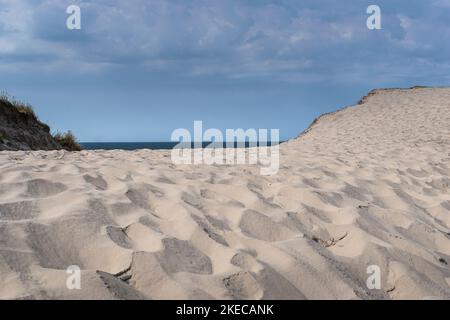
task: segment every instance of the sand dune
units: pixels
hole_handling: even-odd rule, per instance
[[[350,299],[449,299],[450,292],[450,88],[418,88],[406,90],[379,90],[372,93],[357,105],[321,117],[301,136],[280,146],[280,172],[273,176],[261,176],[257,166],[239,166],[173,165],[168,151],[14,151],[0,152],[0,299]],[[76,264],[82,269],[81,290],[68,290],[66,268]],[[369,289],[366,285],[369,265],[378,265],[381,271],[381,289]]]

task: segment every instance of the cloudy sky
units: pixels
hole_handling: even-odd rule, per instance
[[[423,85],[450,85],[450,0],[350,0],[342,1],[320,0],[218,0],[214,1],[198,0],[97,0],[93,1],[37,0],[0,0],[0,89],[33,104],[41,119],[58,131],[72,129],[81,141],[168,141],[173,130],[181,127],[191,129],[194,120],[204,120],[204,127],[229,128],[279,128],[283,139],[294,137],[318,115],[355,102],[372,88]],[[370,30],[366,28],[367,8],[371,3],[380,6],[382,13],[382,30]],[[71,3],[81,7],[81,30],[67,30],[66,25],[66,9]]]

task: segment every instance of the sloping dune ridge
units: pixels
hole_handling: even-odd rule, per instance
[[[450,299],[450,88],[414,88],[378,90],[372,92],[357,105],[320,117],[300,137],[280,145],[280,171],[274,176],[261,176],[257,166],[172,165],[169,151],[8,151],[0,153],[0,298],[5,299],[434,299]],[[66,268],[73,265],[81,267],[81,289],[68,290]],[[381,285],[379,289],[367,287],[370,266],[379,266]]]

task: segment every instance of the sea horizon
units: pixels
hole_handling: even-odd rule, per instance
[[[83,150],[138,150],[142,149],[161,150],[169,150],[173,148],[181,142],[164,142],[158,141],[160,142],[79,142]],[[212,142],[204,141],[202,143],[202,148],[210,146]],[[218,148],[222,145],[223,148],[227,148],[227,141],[222,143],[216,143]],[[190,143],[191,148],[196,148],[197,146],[194,142]],[[245,148],[249,148],[250,144],[247,140],[245,143]],[[267,145],[271,146],[272,142],[268,141]],[[237,148],[237,142],[234,142],[234,147]],[[284,141],[272,143],[276,145]],[[257,142],[257,146],[259,146],[261,142]],[[189,146],[189,143],[186,143],[186,146]]]

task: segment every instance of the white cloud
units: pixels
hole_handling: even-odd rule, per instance
[[[450,46],[442,44],[442,39],[450,39],[450,30],[441,19],[439,11],[435,6],[446,7],[450,2],[442,0],[431,2],[426,11],[417,12],[413,18],[399,8],[383,15],[383,31],[368,31],[365,26],[366,13],[364,7],[360,12],[356,10],[354,1],[340,2],[339,10],[334,10],[337,4],[321,5],[314,1],[295,2],[277,1],[260,3],[249,1],[208,1],[204,0],[182,1],[145,0],[125,1],[113,0],[91,1],[77,1],[82,9],[82,31],[71,31],[65,29],[65,7],[74,1],[46,0],[42,1],[10,0],[0,0],[0,54],[0,65],[2,69],[38,70],[42,68],[53,70],[70,66],[79,72],[99,72],[113,67],[136,66],[154,70],[193,75],[218,74],[229,78],[244,77],[273,77],[288,81],[295,79],[321,79],[333,77],[341,78],[348,74],[355,74],[354,79],[367,73],[367,68],[361,59],[365,59],[371,66],[377,66],[380,73],[391,70],[389,64],[395,64],[398,68],[413,72],[414,67],[410,62],[416,58],[439,64],[434,60],[450,53]],[[434,26],[441,26],[438,37],[433,31]],[[414,5],[409,5],[408,12],[414,9]],[[439,46],[439,53],[433,49]],[[375,67],[370,71],[377,72]]]

